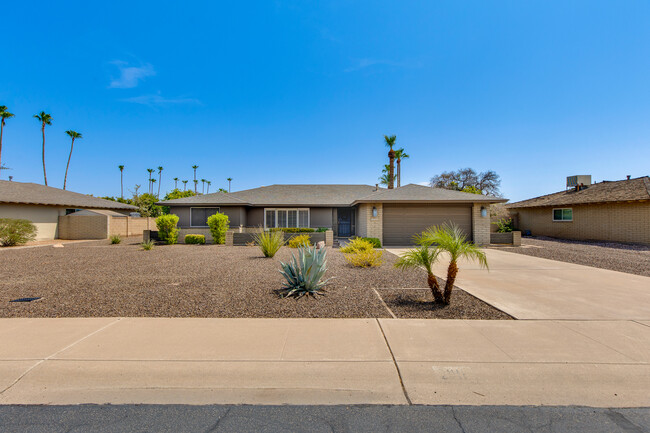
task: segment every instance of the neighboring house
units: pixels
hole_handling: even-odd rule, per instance
[[[582,186],[578,185],[568,190],[505,205],[512,215],[516,226],[523,233],[529,232],[533,235],[579,240],[611,241],[617,242],[650,244],[650,176],[617,181],[608,181],[592,184],[588,175],[589,182]]]
[[[230,193],[215,193],[160,202],[159,205],[170,206],[170,212],[179,216],[181,236],[188,233],[207,233],[207,217],[219,211],[229,216],[231,228],[243,227],[252,228],[294,227],[329,228],[339,237],[362,236],[379,238],[384,245],[411,245],[413,236],[431,226],[446,223],[455,223],[467,234],[468,238],[479,244],[489,243],[490,233],[489,203],[505,202],[505,199],[410,184],[402,187],[390,190],[368,185],[273,185]]]
[[[34,223],[38,230],[37,235],[37,240],[49,240],[59,238],[59,228],[60,218],[81,209],[105,210],[114,211],[124,217],[138,209],[134,206],[98,198],[87,195],[31,183],[26,183],[7,181],[0,181],[0,218],[26,219]],[[76,228],[72,226],[70,230]]]

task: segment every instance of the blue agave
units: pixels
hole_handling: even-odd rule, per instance
[[[306,295],[313,296],[320,295],[324,295],[324,287],[331,279],[322,280],[323,277],[327,270],[326,248],[318,249],[315,246],[311,247],[305,246],[301,246],[298,252],[298,258],[292,254],[292,260],[288,263],[281,262],[281,268],[280,272],[286,280],[280,292],[281,296],[300,298]]]

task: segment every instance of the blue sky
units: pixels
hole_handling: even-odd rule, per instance
[[[68,178],[69,190],[98,195],[119,195],[119,164],[125,164],[125,189],[139,183],[146,189],[147,169],[163,165],[163,191],[173,188],[172,178],[192,179],[192,164],[199,164],[198,177],[212,180],[212,188],[227,186],[226,177],[233,177],[233,191],[273,183],[376,183],[386,156],[382,134],[394,134],[412,158],[403,163],[403,183],[424,183],[434,174],[463,167],[496,171],[502,176],[502,193],[513,201],[562,189],[566,175],[591,174],[596,181],[650,174],[650,1],[421,1],[320,1],[182,2],[11,2],[3,5],[0,21],[4,36],[0,59],[0,102],[17,115],[5,127],[2,162],[12,169],[2,173],[19,181],[42,182],[40,127],[32,115],[44,109],[53,115],[53,125],[46,129],[46,157],[49,185],[61,187],[69,148],[66,129],[75,129],[85,136],[76,143]]]

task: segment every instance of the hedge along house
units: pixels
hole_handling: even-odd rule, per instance
[[[490,227],[489,208],[491,203],[505,202],[505,199],[411,184],[391,190],[369,185],[273,185],[230,193],[215,193],[160,202],[159,205],[169,206],[170,212],[179,216],[180,239],[191,233],[208,235],[207,217],[219,211],[229,216],[231,229],[243,229],[288,227],[329,228],[339,237],[361,236],[378,238],[387,246],[411,245],[413,236],[429,227],[446,223],[456,223],[474,243],[485,244],[490,243]]]
[[[37,184],[8,181],[0,181],[0,218],[25,219],[31,221],[37,228],[37,240],[70,239],[66,235],[72,233],[87,233],[88,229],[82,223],[92,221],[77,215],[74,220],[69,220],[77,210],[94,210],[93,215],[87,215],[88,219],[98,215],[104,215],[106,229],[104,239],[108,236],[109,224],[108,213],[126,218],[129,213],[139,210],[133,206],[69,191]],[[82,237],[72,237],[72,239],[86,239]],[[95,228],[93,233],[98,232]]]
[[[572,176],[567,179],[567,190],[505,205],[512,215],[516,227],[525,234],[529,231],[530,235],[579,240],[606,241],[650,244],[650,176],[616,181],[607,181],[591,184],[591,176]]]

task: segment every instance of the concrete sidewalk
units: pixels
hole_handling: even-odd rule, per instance
[[[337,404],[576,405],[607,407],[650,407],[650,322],[618,321],[496,321],[356,319],[175,319],[131,318],[83,319],[0,319],[0,404],[158,403],[211,404]]]

